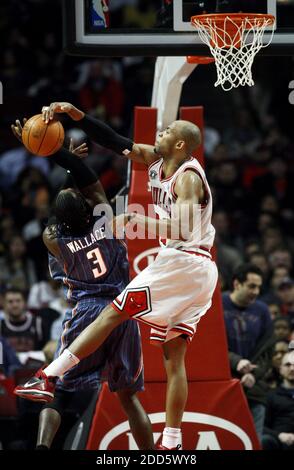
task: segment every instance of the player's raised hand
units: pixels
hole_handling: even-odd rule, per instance
[[[22,125],[19,119],[14,122],[16,123],[11,125],[11,129],[15,137],[22,143],[22,131],[23,127],[24,126],[27,121],[27,119],[25,118],[23,118],[23,126]]]
[[[71,138],[70,140],[69,151],[74,154],[80,158],[85,158],[88,154],[88,148],[86,143],[84,143],[79,146],[75,148],[74,145],[73,139]]]
[[[43,106],[42,110],[43,120],[47,123],[54,118],[54,114],[60,114],[65,113],[69,115],[72,119],[77,121],[83,118],[84,117],[84,113],[76,108],[75,106],[70,103],[66,102],[54,102],[47,106]]]

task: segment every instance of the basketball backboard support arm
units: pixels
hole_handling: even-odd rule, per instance
[[[194,63],[195,64],[188,63],[186,57],[158,57],[156,61],[155,68],[151,106],[157,109],[157,131],[161,131],[177,118],[178,109],[183,85],[186,80],[194,70],[198,64]]]

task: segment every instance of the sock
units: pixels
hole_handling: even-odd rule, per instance
[[[67,349],[65,349],[61,355],[56,359],[47,367],[46,367],[43,372],[47,375],[47,377],[53,376],[51,377],[61,376],[70,369],[79,363],[80,361],[78,358]]]
[[[162,445],[167,448],[170,449],[175,448],[180,444],[181,446],[181,440],[182,442],[181,435],[181,429],[175,428],[165,427],[163,432]]]

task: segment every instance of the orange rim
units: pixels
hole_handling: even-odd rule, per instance
[[[191,18],[191,22],[194,23],[197,21],[205,26],[206,21],[207,19],[212,20],[215,24],[219,26],[225,23],[226,18],[229,18],[234,21],[237,25],[241,25],[245,19],[254,20],[260,20],[260,25],[257,23],[254,27],[258,27],[263,25],[265,20],[270,20],[270,25],[274,24],[275,20],[275,16],[267,14],[240,13],[227,13],[225,14],[207,14],[192,16]]]
[[[213,57],[207,56],[187,56],[187,63],[191,64],[195,64],[204,65],[209,64],[215,62],[215,60]]]
[[[275,21],[275,16],[266,14],[232,13],[227,14],[204,14],[191,17],[191,22],[197,29],[199,23],[211,33],[210,43],[212,47],[229,48],[232,46],[239,49],[242,47],[242,34],[245,29],[251,29],[249,28],[242,28],[243,24],[246,26],[245,20],[254,21],[251,28],[256,30],[260,28],[265,27],[265,23],[268,22],[268,25],[273,25]]]

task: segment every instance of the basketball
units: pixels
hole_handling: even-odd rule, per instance
[[[25,147],[33,154],[44,157],[52,155],[60,149],[64,141],[64,129],[60,121],[55,120],[51,121],[47,124],[42,120],[42,114],[38,114],[30,118],[23,127],[22,136],[22,140]]]

